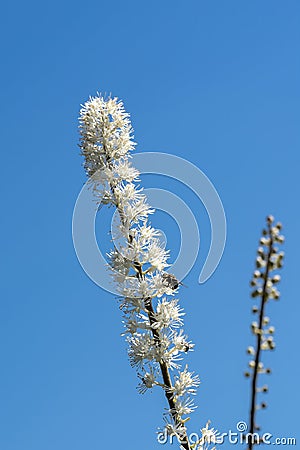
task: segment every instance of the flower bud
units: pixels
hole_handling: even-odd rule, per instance
[[[249,346],[247,349],[247,353],[253,355],[255,354],[255,351],[253,346]]]
[[[257,269],[262,268],[266,266],[266,262],[259,256],[258,258],[257,256],[256,263],[256,267],[259,268]]]
[[[251,294],[251,295],[253,298],[257,297],[261,295],[263,291],[262,292],[262,288],[258,288],[254,290]]]
[[[275,342],[271,341],[270,342],[268,341],[269,342],[269,346],[270,350],[274,350],[276,346]]]
[[[280,282],[281,278],[282,277],[278,274],[277,274],[273,276],[272,281],[274,284]]]
[[[257,251],[257,253],[259,256],[264,257],[264,251],[263,247],[259,247]]]
[[[261,246],[262,245],[268,246],[270,243],[270,238],[262,237],[259,242],[260,242]]]

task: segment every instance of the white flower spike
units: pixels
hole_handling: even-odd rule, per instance
[[[150,225],[149,216],[155,212],[148,204],[142,188],[138,187],[139,173],[130,163],[130,154],[136,145],[133,140],[133,131],[128,114],[125,110],[122,102],[115,98],[106,98],[100,95],[90,98],[82,107],[80,113],[80,146],[85,159],[84,167],[96,197],[103,204],[113,205],[117,210],[119,218],[117,235],[122,238],[123,245],[113,249],[109,255],[109,263],[115,283],[122,298],[121,307],[124,314],[124,322],[126,338],[129,345],[129,357],[131,365],[137,368],[139,377],[141,381],[138,387],[139,392],[143,393],[157,386],[162,387],[168,403],[168,431],[172,430],[178,436],[181,448],[191,450],[185,426],[186,418],[195,408],[189,395],[194,395],[199,384],[199,378],[187,370],[187,366],[182,370],[180,364],[183,355],[193,348],[193,343],[189,342],[183,332],[183,312],[173,294],[182,284],[174,275],[167,273],[169,252],[162,247],[159,238],[159,233]],[[171,371],[177,371],[172,375]]]

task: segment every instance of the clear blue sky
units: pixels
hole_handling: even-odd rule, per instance
[[[202,245],[197,264],[185,281],[188,287],[179,294],[186,311],[186,332],[198,344],[190,360],[191,368],[200,374],[202,382],[197,399],[199,407],[192,420],[191,431],[196,431],[209,417],[219,430],[235,429],[236,422],[248,418],[248,384],[242,375],[248,360],[245,349],[253,341],[249,331],[251,303],[248,284],[254,265],[255,251],[265,216],[270,212],[284,223],[286,260],[281,287],[282,301],[270,305],[269,313],[276,328],[277,349],[267,357],[274,372],[269,379],[268,410],[259,414],[259,421],[265,430],[279,436],[299,436],[299,229],[299,82],[300,6],[298,1],[261,0],[195,1],[65,1],[4,2],[1,9],[1,107],[2,185],[1,253],[2,265],[0,332],[1,363],[0,380],[0,450],[95,450],[104,448],[133,450],[162,448],[155,442],[155,430],[160,424],[165,401],[159,392],[140,396],[136,391],[137,377],[128,362],[122,333],[121,314],[113,297],[93,284],[81,269],[72,246],[71,221],[75,200],[85,180],[78,147],[77,120],[80,104],[98,91],[110,92],[122,98],[131,114],[139,150],[168,152],[189,159],[209,176],[222,198],[228,222],[228,238],[224,256],[216,273],[205,285],[198,285],[197,278],[210,242],[209,223],[203,207],[192,195],[174,182],[170,187],[189,204],[201,224]],[[166,187],[166,180],[148,176],[145,186]],[[169,242],[177,240],[170,227]],[[164,229],[163,214],[159,226]]]

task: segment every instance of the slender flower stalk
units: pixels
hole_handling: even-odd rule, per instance
[[[148,204],[142,188],[138,186],[139,172],[130,164],[130,152],[134,149],[133,132],[128,114],[124,109],[123,103],[116,98],[105,98],[99,95],[86,101],[80,112],[80,146],[85,159],[84,166],[92,188],[99,203],[111,205],[117,209],[119,220],[114,248],[108,256],[111,272],[121,298],[121,309],[124,315],[125,334],[129,347],[128,353],[131,365],[137,369],[140,382],[138,389],[141,394],[156,387],[162,388],[168,404],[168,410],[165,416],[167,433],[176,436],[182,449],[188,450],[192,448],[187,435],[186,422],[190,413],[195,409],[191,396],[195,394],[200,381],[198,377],[188,370],[187,365],[182,371],[180,363],[184,354],[193,349],[194,346],[183,332],[183,311],[174,297],[178,290],[180,283],[173,275],[166,272],[169,253],[161,246],[158,231],[151,226],[148,218],[154,211]],[[203,440],[193,445],[193,449],[203,450]],[[205,429],[205,436],[214,436],[215,430]]]
[[[267,408],[266,402],[257,403],[257,393],[268,393],[268,385],[258,386],[259,374],[271,374],[271,368],[265,368],[261,358],[263,350],[275,350],[274,336],[275,328],[270,325],[270,319],[265,312],[267,303],[271,300],[279,300],[280,294],[276,286],[280,280],[280,276],[277,271],[282,268],[284,253],[280,251],[277,245],[281,245],[284,241],[284,237],[280,234],[282,226],[280,222],[274,225],[274,216],[268,216],[266,220],[266,227],[263,231],[260,241],[260,245],[257,252],[256,267],[250,284],[253,289],[251,296],[255,299],[259,299],[259,306],[253,306],[252,312],[258,316],[258,320],[251,323],[251,330],[255,337],[256,345],[248,347],[247,352],[251,357],[249,364],[250,371],[245,371],[245,376],[251,378],[251,391],[250,414],[248,432],[248,449],[252,450],[254,446],[260,443],[251,438],[260,428],[256,423],[256,414],[257,410]]]

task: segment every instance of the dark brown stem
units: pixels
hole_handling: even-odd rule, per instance
[[[255,431],[256,425],[255,421],[256,411],[257,382],[258,378],[258,372],[260,360],[261,350],[262,334],[262,330],[264,315],[265,305],[268,298],[267,289],[267,285],[271,264],[271,257],[273,249],[273,240],[270,222],[268,225],[269,236],[270,240],[268,253],[267,258],[266,270],[264,276],[263,291],[261,295],[261,304],[259,318],[258,331],[256,345],[256,350],[255,363],[251,387],[251,398],[249,435],[250,435],[250,441],[248,449],[252,450],[255,444],[253,441],[252,437]]]
[[[163,361],[159,363],[164,383],[166,387],[164,390],[174,422],[176,425],[180,425],[182,422],[180,418],[176,413],[174,398],[171,393],[172,383],[168,367]],[[154,340],[159,347],[160,345],[160,336],[158,331],[152,326],[155,322],[154,315],[154,311],[151,298],[147,298],[144,303],[145,303],[145,308],[150,322],[152,333]],[[190,450],[190,447],[187,434],[186,433],[180,437],[180,443],[182,447],[187,450]]]
[[[164,362],[160,362],[159,364],[162,375],[163,380],[166,387],[164,391],[171,413],[173,420],[176,425],[180,425],[182,422],[180,418],[176,413],[174,397],[173,398],[171,390],[172,386],[172,383],[168,367]],[[148,316],[154,341],[156,345],[160,346],[160,336],[158,331],[152,327],[155,321],[155,313],[153,307],[151,298],[147,298],[144,302],[146,311]],[[181,447],[186,450],[190,450],[190,446],[187,434],[185,433],[179,437]],[[134,266],[137,273],[136,275],[138,279],[142,280],[144,276],[143,273],[141,264],[135,261]],[[124,225],[124,212],[117,203],[116,205],[121,221]],[[104,150],[106,154],[107,162],[109,167],[111,167],[111,162],[109,158],[105,149],[105,145],[103,145]],[[110,189],[113,195],[115,194],[115,187],[110,183]],[[128,238],[128,244],[131,245],[130,238]]]

